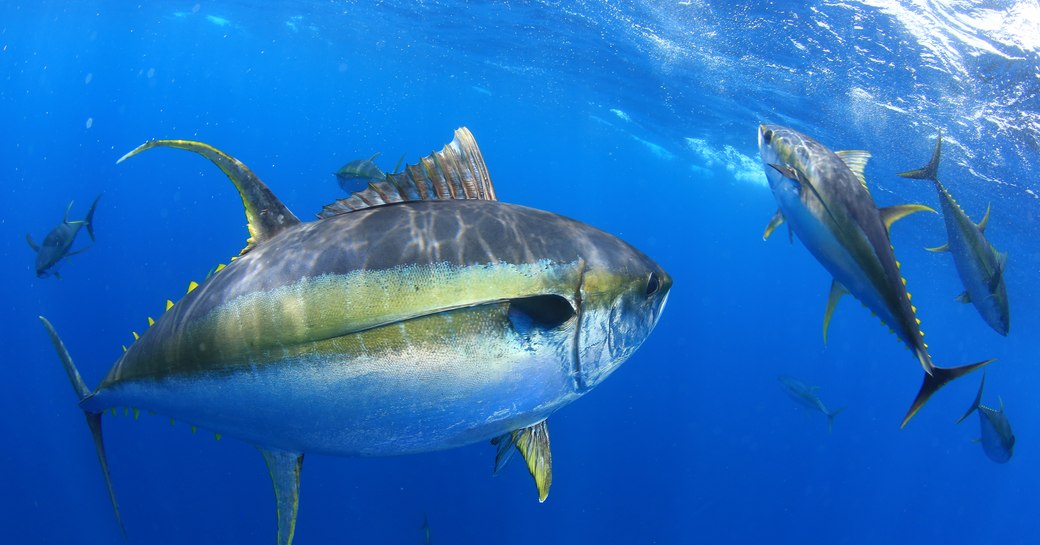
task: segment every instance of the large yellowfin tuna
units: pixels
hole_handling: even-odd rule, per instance
[[[893,222],[914,212],[932,209],[919,205],[900,205],[878,209],[865,182],[864,169],[870,153],[863,151],[832,151],[808,136],[788,128],[774,125],[761,125],[759,129],[759,147],[769,184],[780,207],[765,231],[764,239],[784,220],[813,255],[834,276],[824,318],[823,332],[825,341],[830,319],[838,301],[844,293],[850,293],[867,306],[911,349],[925,371],[924,381],[902,422],[903,427],[934,393],[948,382],[992,361],[988,360],[960,367],[945,368],[934,365],[924,342],[919,320],[900,272],[889,237],[889,228]]]
[[[1004,276],[1007,254],[999,252],[985,239],[985,231],[990,215],[989,207],[980,223],[976,225],[961,208],[938,178],[938,169],[941,156],[942,137],[940,132],[930,163],[921,169],[900,173],[901,177],[932,180],[937,191],[947,231],[948,243],[928,250],[935,252],[948,252],[952,254],[957,271],[965,289],[956,299],[963,303],[972,303],[985,321],[998,333],[1007,336],[1009,329],[1009,308]]]
[[[303,223],[241,162],[203,143],[175,140],[147,142],[122,159],[161,145],[193,151],[211,160],[235,183],[244,204],[251,237],[242,255],[173,304],[127,349],[95,390],[88,390],[49,321],[43,320],[81,402],[95,441],[114,508],[115,502],[101,438],[101,414],[111,407],[143,408],[253,444],[262,451],[275,486],[279,545],[292,542],[298,503],[299,479],[304,452],[338,455],[395,455],[445,449],[491,439],[498,445],[497,466],[501,466],[516,447],[523,455],[544,501],[552,478],[546,418],[599,384],[637,349],[654,328],[666,302],[672,279],[653,261],[621,239],[579,222],[549,212],[498,202],[481,154],[468,129],[459,129],[453,142],[415,165],[323,209],[317,222]]]

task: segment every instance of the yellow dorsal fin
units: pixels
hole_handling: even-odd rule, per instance
[[[168,311],[174,306],[174,304],[171,299],[166,301],[165,310]]]
[[[186,293],[190,293],[196,289],[199,285],[196,281],[191,281],[188,286]]]
[[[199,142],[184,140],[153,140],[142,145],[120,158],[117,163],[148,149],[160,146],[182,149],[194,152],[208,159],[221,169],[221,170],[235,186],[243,203],[250,237],[242,253],[246,252],[259,243],[270,238],[283,229],[302,223],[244,163],[209,145]]]
[[[871,156],[870,152],[862,150],[843,150],[835,152],[856,176],[864,188],[867,188],[864,171],[867,163]]]

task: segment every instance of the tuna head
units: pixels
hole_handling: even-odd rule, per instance
[[[577,391],[586,391],[605,379],[641,345],[655,326],[665,306],[672,283],[671,277],[657,264],[639,251],[620,240],[607,235],[612,241],[607,252],[602,241],[595,242],[599,250],[588,254],[577,299],[578,309],[578,337],[574,362]]]

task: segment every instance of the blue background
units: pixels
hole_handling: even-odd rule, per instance
[[[793,8],[724,2],[516,2],[491,4],[442,0],[434,2],[100,2],[5,2],[0,8],[0,232],[2,426],[0,523],[7,543],[116,543],[120,540],[88,433],[60,365],[35,316],[51,318],[90,385],[96,384],[145,320],[242,247],[247,236],[239,198],[219,170],[193,154],[156,150],[117,166],[114,160],[149,138],[186,138],[209,142],[247,163],[302,218],[343,195],[331,173],[345,162],[374,154],[388,171],[402,152],[410,162],[448,142],[455,127],[468,126],[480,142],[500,199],[571,216],[616,234],[655,258],[676,280],[667,309],[651,339],[611,379],[550,419],[555,477],[550,499],[540,506],[524,466],[515,462],[492,479],[494,448],[486,444],[415,456],[375,459],[306,458],[296,543],[424,543],[424,512],[434,543],[1033,543],[1040,527],[1033,508],[1040,500],[1038,371],[1037,253],[1040,11],[1035,2],[992,2],[970,8],[947,2],[821,2]],[[993,465],[975,443],[977,420],[952,425],[975,396],[979,375],[959,380],[936,395],[904,431],[897,426],[921,381],[921,368],[896,339],[850,297],[839,305],[825,347],[819,331],[830,278],[797,241],[788,245],[783,227],[766,243],[760,234],[776,207],[758,163],[755,131],[759,122],[781,123],[807,133],[834,149],[869,149],[867,177],[878,205],[938,202],[929,184],[896,178],[893,173],[925,164],[938,128],[947,136],[941,177],[975,220],[993,203],[987,237],[1010,257],[1006,278],[1012,313],[1010,337],[1000,337],[954,295],[962,291],[951,258],[921,250],[942,243],[946,234],[938,216],[920,214],[896,224],[892,237],[936,362],[948,366],[999,357],[989,369],[985,403],[1002,396],[1020,441],[1010,464]],[[275,533],[273,497],[261,456],[251,446],[146,414],[106,419],[105,435],[114,482],[131,543],[270,543]],[[24,233],[41,240],[73,199],[72,219],[79,219],[99,192],[96,245],[62,265],[62,279],[36,279]],[[818,386],[827,405],[845,408],[828,435],[824,417],[793,404],[775,378],[786,373]]]

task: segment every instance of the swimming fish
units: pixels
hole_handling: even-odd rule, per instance
[[[1007,463],[1013,455],[1013,448],[1016,440],[1004,411],[1004,405],[1002,399],[998,397],[1000,404],[1000,410],[995,410],[980,404],[985,381],[984,374],[977,395],[971,406],[957,422],[959,423],[966,419],[972,412],[977,411],[980,419],[981,438],[979,440],[986,455],[996,463]]]
[[[828,431],[832,431],[834,417],[844,409],[840,408],[832,411],[828,410],[816,392],[820,388],[817,386],[809,386],[797,379],[787,375],[781,375],[777,377],[789,395],[799,403],[811,409],[817,410],[827,416],[828,420]]]
[[[167,302],[167,310],[119,358],[97,388],[89,391],[51,324],[41,317],[74,387],[93,435],[118,521],[119,516],[101,438],[101,414],[112,407],[138,407],[253,444],[264,454],[276,492],[279,545],[289,545],[294,533],[303,453],[378,456],[434,451],[494,439],[500,450],[518,448],[535,478],[540,501],[545,501],[552,475],[546,418],[595,387],[633,354],[656,326],[673,281],[659,265],[629,244],[599,229],[553,213],[498,201],[480,151],[470,132],[462,127],[449,145],[396,175],[325,207],[314,222],[301,222],[248,167],[227,154],[200,142],[173,140],[148,141],[119,160],[159,146],[195,151],[215,163],[234,183],[245,206],[250,238],[240,256],[198,285],[193,282],[180,303]]]
[[[359,184],[364,184],[381,181],[385,179],[387,175],[373,162],[380,153],[376,153],[368,159],[358,159],[347,163],[334,173],[341,188],[348,193],[352,193],[358,189]]]
[[[98,195],[93,202],[84,220],[69,221],[68,215],[74,202],[70,202],[66,210],[62,223],[51,230],[44,239],[42,245],[36,244],[30,234],[25,235],[27,242],[36,254],[35,267],[37,277],[42,278],[50,274],[60,279],[60,274],[54,267],[65,258],[81,253],[86,250],[89,246],[73,251],[71,247],[81,228],[85,227],[92,241],[96,240],[93,228],[93,218],[97,203],[102,195]]]
[[[941,153],[942,138],[940,132],[930,163],[921,169],[900,173],[901,177],[932,180],[935,185],[942,210],[949,241],[941,246],[927,249],[932,252],[950,252],[965,290],[956,299],[963,303],[972,303],[987,324],[1000,334],[1006,336],[1009,330],[1009,306],[1004,277],[1007,254],[999,252],[985,239],[985,231],[990,215],[989,205],[981,222],[976,226],[938,179],[938,169]]]
[[[873,312],[912,350],[925,372],[923,384],[901,423],[902,428],[935,392],[950,381],[992,361],[988,360],[955,368],[945,368],[934,365],[928,352],[921,329],[889,237],[889,227],[897,220],[915,212],[932,209],[919,205],[899,205],[879,209],[870,194],[864,176],[864,168],[870,155],[867,151],[832,151],[808,136],[791,129],[775,125],[760,125],[758,137],[759,147],[767,178],[779,208],[767,227],[763,238],[767,238],[784,220],[812,254],[833,276],[823,323],[824,340],[835,307],[842,294],[851,293]]]

